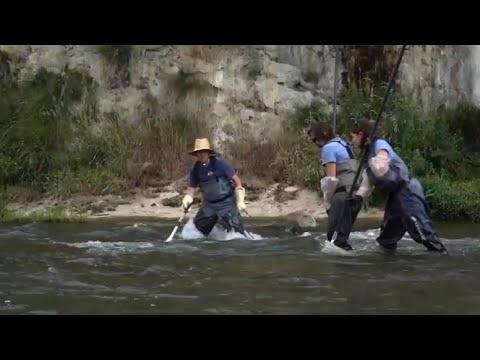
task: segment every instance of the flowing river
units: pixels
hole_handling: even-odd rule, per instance
[[[456,223],[437,223],[437,228],[451,256],[430,253],[407,237],[401,240],[395,255],[382,253],[374,241],[379,231],[377,221],[359,219],[350,241],[357,252],[348,257],[321,252],[326,237],[323,223],[301,235],[295,236],[285,230],[280,220],[247,221],[247,228],[254,239],[233,239],[216,229],[210,238],[201,238],[190,223],[180,229],[172,242],[165,243],[175,224],[171,222],[146,222],[131,219],[124,220],[75,224],[4,224],[0,226],[0,314],[476,314],[480,313],[480,225]]]

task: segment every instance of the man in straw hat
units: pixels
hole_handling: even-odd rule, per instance
[[[235,172],[232,166],[219,156],[214,155],[214,151],[211,148],[208,139],[204,138],[196,139],[194,149],[189,153],[198,159],[190,171],[189,176],[189,185],[182,203],[183,209],[186,210],[193,202],[193,197],[198,186],[203,195],[203,200],[199,211],[194,219],[194,223],[197,229],[206,236],[208,236],[219,219],[221,219],[225,228],[229,232],[233,230],[238,233],[245,235],[244,228],[240,216],[240,212],[245,210],[246,207],[244,202],[245,192],[239,177]]]

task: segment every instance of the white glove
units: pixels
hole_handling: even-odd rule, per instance
[[[321,181],[321,190],[323,194],[324,200],[324,206],[326,210],[329,210],[330,206],[330,201],[336,189],[339,179],[335,177],[325,176],[327,177],[322,178]]]
[[[370,183],[366,170],[364,170],[362,174],[362,181],[356,193],[356,195],[362,196],[363,200],[364,200],[368,198],[372,193],[374,189],[374,186]]]
[[[372,157],[369,161],[369,165],[373,173],[376,177],[382,177],[386,174],[389,169],[389,163],[390,163],[388,158],[384,158],[376,156],[377,157]]]
[[[189,206],[193,203],[193,197],[187,194],[188,195],[185,195],[182,201],[182,206],[184,211],[186,211]]]
[[[240,212],[245,211],[246,207],[244,200],[245,198],[245,189],[242,187],[237,187],[235,190],[236,195],[237,207],[238,211]]]

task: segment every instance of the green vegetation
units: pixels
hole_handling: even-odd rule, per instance
[[[192,160],[186,149],[191,148],[196,137],[210,137],[207,125],[200,113],[207,109],[205,100],[213,89],[207,82],[193,75],[179,73],[171,78],[172,107],[159,106],[154,98],[150,98],[152,108],[142,120],[135,123],[121,120],[114,114],[100,117],[95,110],[95,82],[84,74],[66,69],[64,74],[60,75],[41,70],[32,81],[13,87],[3,87],[0,93],[0,218],[5,221],[20,217],[9,210],[8,203],[14,201],[32,201],[45,194],[53,195],[60,199],[83,193],[92,195],[123,194],[138,184],[147,163],[151,175],[163,180],[176,180],[184,176]],[[422,117],[420,110],[411,97],[393,93],[379,129],[405,160],[415,176],[421,180],[435,218],[480,220],[479,143],[476,137],[476,125],[480,120],[480,109],[464,103],[453,109],[441,109],[427,118]],[[318,119],[327,119],[327,108],[324,103],[315,103],[308,107],[299,108],[294,116],[260,142],[252,140],[251,132],[244,126],[227,147],[228,158],[239,170],[241,175],[253,175],[269,181],[281,181],[320,190],[320,180],[324,175],[319,162],[319,151],[310,141],[305,130]],[[348,140],[352,117],[375,117],[384,93],[367,95],[353,88],[342,94],[337,123],[337,132]],[[38,221],[77,219],[64,209],[56,207],[43,214],[30,214],[28,218]],[[101,54],[112,61],[126,60],[125,49],[104,48]],[[377,205],[385,201],[377,193],[368,205]],[[78,105],[86,109],[81,115],[71,110]]]
[[[437,175],[430,175],[420,179],[425,189],[427,199],[431,206],[432,215],[436,218],[446,220],[461,219],[465,219],[477,222],[480,222],[480,179],[461,180],[457,181]]]
[[[414,175],[422,182],[434,217],[444,219],[467,219],[480,222],[480,204],[477,200],[480,196],[480,160],[480,148],[475,125],[480,119],[480,109],[472,105],[462,104],[455,108],[449,109],[440,108],[437,112],[427,117],[423,116],[420,108],[416,105],[411,96],[393,93],[381,121],[378,133],[386,138],[405,161]],[[354,88],[342,94],[342,105],[338,118],[337,132],[344,138],[350,140],[349,130],[352,118],[367,117],[375,119],[384,93],[378,93],[368,97]],[[369,206],[384,204],[385,198],[377,192],[370,200]],[[305,108],[299,111],[300,118],[304,118]]]
[[[249,133],[236,134],[235,139],[229,146],[229,153],[232,161],[243,175],[253,175],[271,181],[283,182],[296,184],[320,191],[320,179],[324,176],[323,171],[319,163],[319,151],[311,142],[305,130],[320,118],[324,117],[327,112],[326,104],[316,101],[312,106],[299,108],[297,114],[286,122],[280,130],[270,134],[270,139],[262,143],[253,142]]]
[[[393,93],[382,119],[377,133],[385,137],[408,164],[414,175],[419,177],[436,174],[460,180],[465,179],[478,175],[478,154],[480,149],[475,139],[476,133],[474,126],[475,119],[480,119],[480,109],[472,106],[462,104],[455,108],[446,110],[442,108],[428,117],[423,116],[419,107],[412,101],[412,97]],[[382,99],[383,94],[375,95],[369,98],[365,97],[357,89],[353,89],[344,94],[343,103],[339,116],[339,128],[337,132],[350,139],[349,130],[352,117],[366,117],[375,118]]]
[[[138,183],[145,163],[150,163],[156,176],[163,179],[175,180],[184,175],[191,161],[191,156],[187,152],[198,134],[208,136],[204,122],[195,116],[185,117],[178,109],[182,107],[182,101],[169,113],[159,116],[150,116],[140,123],[122,122],[114,113],[100,118],[94,110],[79,115],[71,110],[76,105],[84,105],[92,96],[87,90],[95,88],[92,79],[73,71],[60,75],[41,70],[33,80],[17,88],[10,88],[0,92],[0,186],[4,188],[30,189],[34,192],[64,198],[80,193],[92,195],[123,194]],[[6,203],[23,197],[4,190],[0,199],[0,219],[9,218]],[[41,219],[45,216],[49,219],[62,216],[56,209],[52,214],[34,216]]]
[[[466,219],[480,222],[480,143],[477,139],[477,129],[475,125],[480,123],[480,109],[471,105],[461,104],[455,109],[440,109],[434,114],[426,118],[422,116],[421,110],[409,96],[392,93],[377,133],[386,138],[405,161],[414,175],[422,182],[433,216],[439,219]],[[260,176],[269,180],[295,183],[316,190],[320,190],[320,179],[324,176],[319,159],[319,150],[310,142],[306,132],[309,126],[319,120],[332,121],[326,115],[326,107],[320,103],[315,103],[309,107],[299,108],[295,116],[283,126],[282,130],[272,136],[272,140],[260,145],[252,143],[248,136],[238,136],[230,148],[233,161],[237,161],[244,174]],[[384,93],[379,93],[368,96],[353,88],[342,94],[340,111],[337,120],[337,133],[345,139],[350,140],[349,130],[352,124],[352,118],[367,117],[375,119]],[[383,206],[386,200],[383,194],[376,191],[365,206]],[[359,157],[360,150],[354,149]]]
[[[0,222],[28,222],[32,221],[41,222],[80,222],[84,220],[83,216],[61,206],[53,206],[43,211],[37,211],[24,213],[11,210],[8,206],[9,201],[7,193],[5,190],[0,190]]]

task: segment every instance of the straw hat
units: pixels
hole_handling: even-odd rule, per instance
[[[215,152],[211,149],[209,141],[207,138],[201,138],[195,140],[194,150],[190,151],[189,154],[193,154],[196,152],[203,150],[208,150],[212,153]]]

